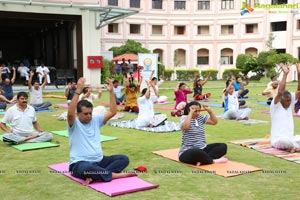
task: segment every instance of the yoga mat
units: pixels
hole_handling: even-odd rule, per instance
[[[137,127],[135,121],[137,120],[135,119],[131,120],[129,120],[114,122],[110,122],[109,125],[111,126],[123,128],[129,128],[136,129],[144,131],[161,133],[162,132],[169,132],[182,130],[180,128],[180,124],[177,122],[175,122],[165,121],[165,125],[161,125],[156,127],[151,128],[149,127]]]
[[[105,194],[109,196],[115,196],[123,194],[141,191],[150,189],[155,188],[156,188],[160,185],[155,185],[145,181],[135,176],[136,177],[131,177],[125,178],[115,179],[110,182],[97,182],[89,184],[88,187],[89,187],[97,191]],[[69,163],[65,162],[65,163],[56,164],[48,166],[49,168],[54,170],[60,174],[62,174],[71,179],[82,184],[86,183],[85,182],[84,180],[76,178],[70,175],[68,171]]]
[[[40,110],[36,111],[37,113],[46,112],[52,112],[54,111],[50,109],[48,110]]]
[[[59,146],[59,144],[55,144],[50,142],[40,142],[36,143],[24,143],[16,145],[9,145],[12,147],[20,151],[24,151],[40,149],[44,148],[57,147]],[[0,135],[0,140],[3,141],[3,135]]]
[[[255,104],[263,105],[268,106],[270,106],[265,102],[255,102]]]
[[[110,102],[99,102],[100,105],[105,105],[109,106],[110,104]],[[124,105],[118,104],[120,105],[116,105],[122,107],[126,105]]]
[[[214,103],[208,103],[207,105],[211,107],[220,108],[222,108],[222,104]]]
[[[0,114],[3,115],[7,112],[5,111],[0,111]]]
[[[199,166],[182,163],[188,166],[204,170],[210,172],[210,173],[225,177],[230,177],[249,173],[262,170],[262,169],[256,167],[241,163],[232,161],[228,161],[227,163],[214,164],[206,165]],[[175,149],[171,149],[159,151],[155,151],[151,153],[170,159],[177,162],[181,162],[178,159],[178,155],[179,149],[177,148]]]
[[[263,111],[260,113],[265,114],[270,114],[270,111]],[[298,113],[293,113],[294,118],[295,117],[299,117]]]
[[[124,117],[124,113],[117,113],[115,116],[110,119],[110,120],[114,120],[119,119]]]
[[[246,100],[244,101],[251,100],[255,100],[257,98],[239,98],[239,100]]]
[[[261,124],[265,124],[269,122],[267,121],[255,119],[241,120],[237,120],[231,119],[233,120],[225,119],[224,118],[223,114],[216,114],[216,117],[222,119],[230,121],[243,123],[245,125]]]
[[[68,108],[68,104],[57,104],[57,106],[65,108]]]
[[[290,161],[296,163],[300,164],[300,152],[292,153],[285,151],[273,148],[270,143],[270,140],[267,138],[252,138],[254,139],[249,139],[230,141],[230,142],[234,144],[252,149],[257,151],[263,153],[269,154],[282,159]]]
[[[42,98],[55,98],[66,99],[66,97],[61,95],[57,95],[47,94],[42,96],[44,97]]]
[[[101,134],[100,136],[101,142],[109,141],[119,139],[116,137],[110,136],[106,136]],[[61,136],[68,137],[68,131],[66,130],[60,130],[56,131],[50,131],[54,134],[56,134]]]
[[[194,98],[186,98],[190,101],[194,101],[203,102],[208,102],[211,101],[207,99],[199,100],[194,100]]]
[[[172,104],[172,102],[156,102],[155,104],[161,105],[168,104]]]
[[[170,107],[171,106],[166,106],[162,107],[158,107],[155,109],[162,110],[167,110],[174,111],[175,110],[174,106]]]

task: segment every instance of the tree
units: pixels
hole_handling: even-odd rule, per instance
[[[273,33],[269,33],[268,38],[268,39],[265,44],[267,47],[267,48],[272,49],[273,49],[273,42],[275,38],[275,35],[274,37]]]
[[[150,50],[147,49],[142,47],[142,44],[133,40],[127,40],[125,44],[121,46],[117,47],[113,47],[108,50],[113,51],[113,55],[116,56],[128,53],[136,54],[137,55],[139,53],[150,53]]]
[[[258,67],[264,71],[266,75],[269,74],[270,70],[275,67],[275,64],[269,63],[267,61],[268,57],[273,55],[277,55],[277,52],[274,50],[271,50],[267,51],[263,51],[259,53],[257,60]]]
[[[257,74],[261,74],[264,72],[259,68],[258,67],[257,62],[257,58],[250,54],[239,54],[236,60],[236,65],[237,69],[241,69],[241,71],[244,75],[245,76],[247,75],[249,71],[256,72]]]

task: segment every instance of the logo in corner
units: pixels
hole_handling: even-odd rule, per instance
[[[241,11],[240,13],[242,17],[244,15],[247,13],[253,12],[255,10],[253,8],[246,4],[246,2],[242,2],[242,8],[240,9]]]

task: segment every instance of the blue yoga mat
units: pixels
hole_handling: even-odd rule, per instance
[[[255,104],[264,105],[269,106],[266,102],[255,102]]]
[[[207,104],[211,107],[219,108],[222,108],[222,104],[214,103],[209,103]]]

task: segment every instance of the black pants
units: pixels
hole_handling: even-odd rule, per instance
[[[216,159],[220,158],[226,154],[227,152],[227,145],[224,143],[215,143],[211,144],[208,144],[204,149],[194,148],[187,150],[181,154],[181,155],[179,158],[180,161],[184,163],[191,164],[195,165],[198,161],[199,163],[200,161],[201,165],[212,164],[214,159]]]

